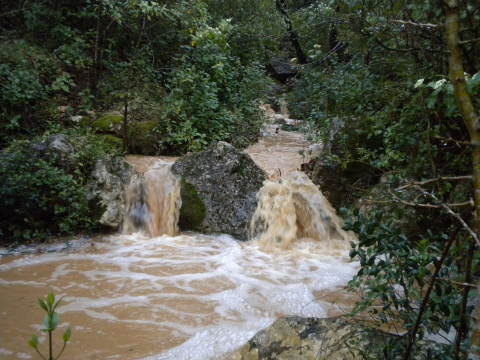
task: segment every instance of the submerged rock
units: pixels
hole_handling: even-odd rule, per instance
[[[133,168],[121,158],[113,156],[105,156],[97,161],[91,175],[92,179],[89,183],[89,195],[90,205],[94,210],[94,215],[101,225],[111,228],[113,230],[120,230],[123,222],[125,211],[125,187],[129,184]]]
[[[208,147],[205,151],[182,157],[172,166],[172,172],[182,177],[182,185],[181,189],[182,205],[179,223],[181,230],[194,230],[209,233],[227,233],[246,241],[248,237],[250,220],[257,206],[256,195],[266,178],[263,172],[253,161],[248,154],[242,152],[226,142],[217,142]]]

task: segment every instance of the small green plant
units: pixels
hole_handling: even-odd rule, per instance
[[[63,298],[61,298],[55,303],[55,295],[53,291],[47,295],[47,300],[46,302],[39,298],[38,299],[39,304],[47,313],[44,319],[44,323],[45,329],[42,329],[43,332],[48,333],[49,341],[49,355],[48,359],[41,354],[38,348],[38,338],[36,334],[33,335],[31,340],[29,341],[29,345],[35,349],[42,359],[47,360],[57,360],[62,354],[71,335],[71,329],[69,326],[63,335],[63,347],[57,357],[53,358],[52,332],[55,330],[59,323],[59,315],[54,311],[58,306]]]

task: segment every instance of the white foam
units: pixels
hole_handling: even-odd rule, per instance
[[[83,319],[77,329],[91,329],[108,333],[108,327],[103,328],[103,322],[118,324],[128,338],[128,331],[137,327],[177,339],[174,345],[185,339],[182,345],[144,359],[193,359],[204,360],[222,356],[242,346],[258,331],[268,326],[280,316],[291,315],[325,317],[327,313],[321,302],[315,300],[315,291],[346,285],[356,272],[356,265],[346,262],[346,254],[326,255],[319,242],[306,241],[295,243],[291,250],[264,250],[257,242],[240,243],[228,236],[185,235],[174,237],[164,236],[150,239],[138,234],[113,237],[95,245],[97,252],[74,252],[23,256],[0,265],[0,284],[34,286],[31,279],[25,281],[14,277],[9,281],[7,274],[21,271],[26,274],[37,273],[38,281],[36,288],[44,288],[44,283],[51,284],[58,297],[66,296],[57,312],[64,314],[74,313]],[[101,354],[102,359],[117,356],[113,348],[110,353]],[[0,339],[0,346],[9,351],[9,346]],[[116,338],[123,334],[108,334]]]

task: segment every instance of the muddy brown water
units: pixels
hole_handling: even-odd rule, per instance
[[[211,236],[189,233],[172,236],[163,235],[151,238],[139,233],[73,241],[69,245],[52,245],[54,252],[22,254],[1,254],[0,259],[0,359],[35,359],[39,355],[27,344],[34,332],[39,336],[41,350],[46,355],[47,339],[41,332],[44,315],[36,300],[53,290],[58,297],[65,296],[59,308],[60,325],[54,337],[54,353],[61,349],[61,335],[68,325],[72,328],[72,336],[62,358],[71,360],[100,359],[199,359],[233,359],[235,351],[250,339],[255,333],[271,324],[277,318],[284,315],[294,315],[322,317],[340,314],[348,310],[354,300],[346,297],[345,292],[339,291],[356,273],[358,264],[350,263],[344,250],[315,240],[303,239],[291,243],[288,249],[267,248],[258,242],[240,243],[226,235]],[[269,173],[271,180],[279,180],[274,170],[280,168],[283,176],[300,166],[303,159],[298,153],[299,148],[306,149],[311,146],[296,133],[275,133],[272,127],[269,133],[247,152]],[[157,163],[154,158],[140,160],[146,171]]]

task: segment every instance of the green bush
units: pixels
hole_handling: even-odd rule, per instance
[[[440,267],[434,289],[428,297],[425,310],[421,317],[420,326],[415,338],[420,344],[413,348],[412,359],[422,351],[421,341],[431,334],[438,334],[441,330],[448,334],[453,329],[462,333],[460,355],[468,353],[468,338],[466,325],[462,325],[463,320],[466,324],[468,315],[472,312],[473,306],[467,292],[453,284],[466,281],[470,275],[478,271],[478,255],[469,250],[468,241],[454,230],[451,236],[442,233],[436,234],[429,230],[421,240],[415,243],[401,233],[401,229],[382,222],[382,212],[377,213],[376,218],[366,218],[356,210],[353,217],[347,212],[344,229],[354,231],[358,237],[358,243],[352,243],[351,258],[360,262],[360,271],[349,283],[350,290],[361,294],[361,299],[356,305],[351,316],[366,315],[373,320],[372,326],[387,325],[400,336],[392,339],[384,345],[384,352],[390,354],[392,359],[403,358],[407,345],[410,340],[423,301],[436,267]],[[447,343],[431,350],[429,358],[450,359],[454,358],[455,345]],[[450,248],[450,236],[460,237],[456,246]],[[444,251],[448,254],[443,263],[439,262]],[[474,265],[470,270],[469,263]]]
[[[5,151],[0,158],[0,197],[3,204],[4,215],[0,220],[0,231],[2,235],[11,238],[29,239],[35,237],[44,238],[49,235],[64,234],[92,226],[88,217],[88,205],[86,199],[86,191],[77,175],[68,173],[55,164],[55,159],[49,160],[39,158],[34,152],[29,142],[16,142]]]
[[[265,98],[271,83],[266,79],[264,70],[256,63],[246,67],[231,53],[227,38],[234,28],[228,21],[222,20],[218,27],[213,28],[204,23],[200,24],[192,36],[191,44],[184,47],[184,54],[178,58],[178,66],[170,73],[168,86],[169,93],[165,101],[166,113],[165,117],[169,131],[168,146],[178,153],[200,150],[217,140],[236,142],[235,146],[246,146],[258,133],[261,125],[264,121],[258,108],[260,99]]]
[[[37,138],[32,141],[15,141],[0,154],[0,200],[3,205],[3,215],[0,219],[0,235],[7,239],[14,240],[44,239],[48,236],[62,234],[72,234],[79,231],[95,229],[98,225],[92,218],[87,198],[87,189],[85,185],[96,161],[105,154],[119,152],[118,146],[112,146],[110,139],[95,135],[87,134],[73,134],[70,138],[77,150],[73,155],[75,157],[74,166],[64,167],[58,156],[41,154],[34,146],[51,134],[47,132],[43,138]]]

